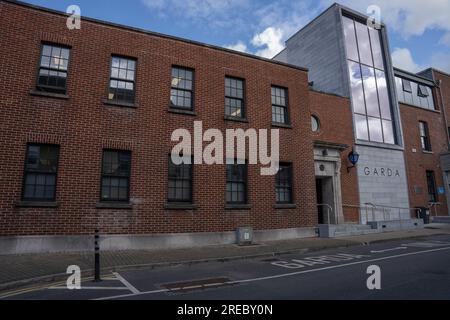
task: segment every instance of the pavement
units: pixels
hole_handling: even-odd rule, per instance
[[[356,236],[334,239],[328,239],[312,238],[267,242],[246,247],[240,247],[236,245],[214,246],[186,249],[101,252],[101,259],[102,274],[109,277],[116,272],[122,272],[130,270],[151,270],[166,267],[182,265],[195,265],[205,263],[220,263],[231,261],[247,260],[293,254],[303,254],[322,250],[351,247],[367,245],[412,238],[423,238],[441,235],[450,235],[450,225],[440,224],[432,224],[420,230],[394,232]],[[92,252],[82,252],[78,253],[60,253],[42,254],[8,255],[0,256],[0,292],[32,285],[59,281],[67,279],[66,268],[71,265],[79,266],[85,279],[93,275],[94,256]]]

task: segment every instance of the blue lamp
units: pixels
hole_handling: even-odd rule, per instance
[[[349,154],[348,157],[349,162],[353,165],[349,167],[347,167],[347,171],[349,172],[351,168],[355,167],[359,160],[360,156],[356,151],[352,150]]]

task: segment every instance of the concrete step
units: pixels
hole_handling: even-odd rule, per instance
[[[432,217],[432,222],[435,223],[446,223],[450,224],[450,216],[439,216],[437,217]]]
[[[362,235],[379,233],[379,231],[375,229],[366,229],[364,230],[358,230],[342,232],[335,232],[335,234],[334,234],[336,238],[341,237],[351,236]]]
[[[349,224],[342,224],[344,225],[339,225],[335,226],[336,233],[337,232],[343,232],[350,231],[348,232],[355,231],[359,231],[372,230],[372,227],[368,225]]]
[[[319,225],[319,231],[320,237],[327,238],[341,237],[357,235],[362,235],[376,233],[380,233],[380,230],[374,229],[369,225],[347,224],[340,225]]]

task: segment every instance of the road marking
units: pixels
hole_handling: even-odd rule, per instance
[[[436,241],[428,241],[424,242],[416,242],[404,244],[402,246],[410,247],[423,248],[441,247],[450,245],[450,242]]]
[[[141,292],[137,289],[130,283],[118,273],[117,272],[113,272],[114,276],[120,281],[134,294],[138,294]]]
[[[80,289],[75,290],[71,290],[69,291],[87,290],[131,290],[127,287],[81,287]],[[66,287],[62,287],[50,287],[47,289],[52,290],[68,290],[68,288]]]
[[[369,251],[372,253],[381,253],[393,251],[400,250],[404,250],[409,248],[405,247],[401,246],[403,247],[398,247],[389,249],[381,250],[377,250]]]
[[[450,247],[444,247],[446,248],[441,248],[422,251],[409,253],[406,253],[393,256],[383,257],[362,261],[358,261],[339,265],[313,269],[302,271],[295,272],[276,275],[272,276],[262,277],[240,280],[225,282],[222,284],[227,285],[234,285],[238,284],[255,282],[268,280],[289,277],[297,275],[311,273],[321,271],[330,270],[350,266],[380,261],[393,259],[403,257],[417,255],[427,253],[436,252],[446,250],[450,250]],[[142,292],[109,297],[99,298],[93,300],[108,300],[124,298],[133,297],[150,294],[164,293],[183,290],[180,288],[173,288],[171,289],[165,289]]]

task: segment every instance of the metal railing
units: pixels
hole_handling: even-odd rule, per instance
[[[327,208],[327,224],[332,224],[330,218],[331,215],[329,214],[333,212],[333,209],[331,205],[327,204],[317,204],[317,207],[323,207]],[[335,224],[338,224],[337,220]]]
[[[428,206],[428,207],[430,211],[430,215],[433,210],[434,207],[434,209],[435,215],[433,216],[437,217],[438,215],[438,206],[440,206],[443,204],[439,202],[430,202]]]
[[[401,216],[408,212],[408,217],[411,217],[411,211],[417,212],[417,208],[399,207],[393,206],[379,205],[371,203],[367,203],[363,205],[353,205],[343,204],[343,207],[358,209],[359,217],[359,223],[364,224],[375,221],[379,221],[382,219],[377,219],[377,217],[381,216],[383,221],[392,221],[396,220],[400,221],[403,220]],[[363,217],[365,217],[365,221],[363,221]]]

